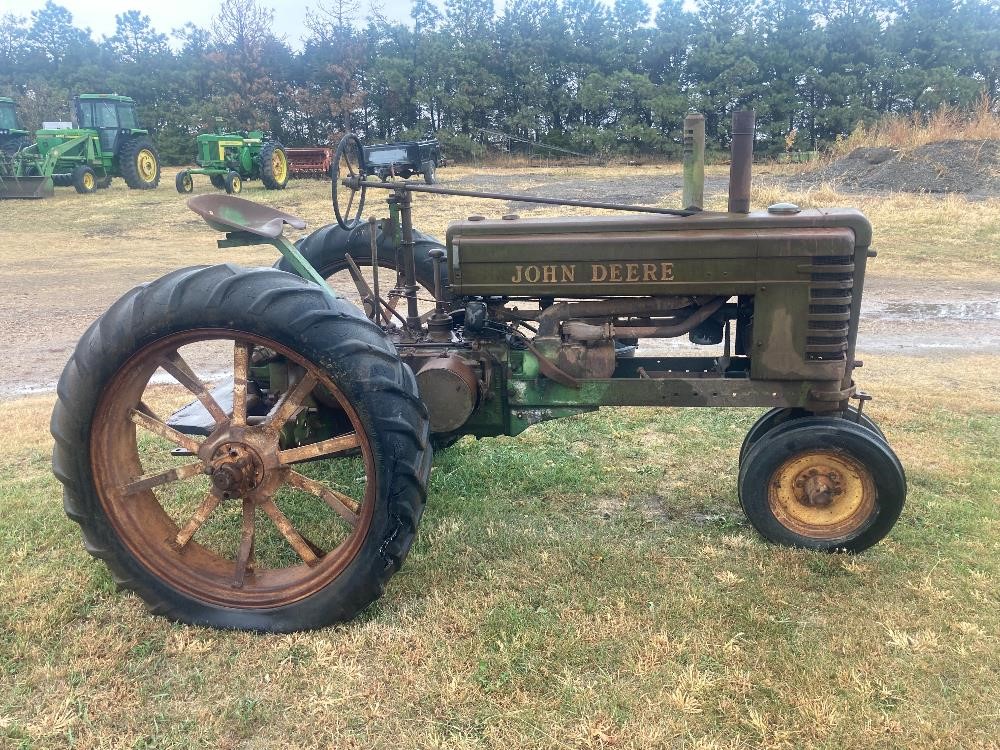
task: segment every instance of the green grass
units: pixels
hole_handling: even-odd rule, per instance
[[[514,439],[465,440],[438,455],[432,474],[428,509],[406,568],[391,581],[385,597],[355,622],[314,633],[266,637],[174,625],[149,615],[134,596],[117,592],[106,570],[81,549],[78,531],[62,514],[45,440],[30,431],[0,469],[0,671],[0,746],[13,748],[502,747],[994,747],[1000,691],[997,672],[998,568],[1000,398],[995,387],[982,387],[976,400],[930,402],[894,374],[913,369],[913,361],[883,357],[883,370],[865,384],[882,395],[871,413],[882,423],[907,467],[910,491],[906,512],[889,539],[861,556],[829,556],[768,546],[747,526],[734,495],[738,444],[757,413],[744,410],[609,410],[539,426]],[[927,383],[957,376],[957,391],[974,383],[982,358],[924,368]],[[42,397],[0,406],[42,415],[50,403]]]

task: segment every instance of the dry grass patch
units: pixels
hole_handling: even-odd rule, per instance
[[[953,140],[980,141],[997,138],[1000,133],[1000,112],[996,103],[984,94],[968,111],[945,104],[929,115],[916,112],[908,116],[900,115],[890,115],[881,119],[869,128],[860,122],[848,138],[838,139],[832,151],[834,157],[842,156],[860,147],[894,147],[906,152],[931,143]]]

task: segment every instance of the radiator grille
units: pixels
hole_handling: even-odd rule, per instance
[[[846,359],[853,292],[854,265],[852,256],[817,256],[812,259],[812,264],[801,269],[808,273],[811,281],[808,329],[805,345],[806,358],[810,361],[834,361]]]

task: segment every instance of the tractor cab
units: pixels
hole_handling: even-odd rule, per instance
[[[82,94],[74,98],[77,121],[80,128],[96,130],[99,135],[101,150],[106,153],[117,154],[119,148],[124,139],[135,134],[138,129],[134,101],[129,97],[109,95]]]
[[[16,130],[18,126],[14,102],[12,99],[5,97],[0,97],[0,134],[6,134],[10,131]]]

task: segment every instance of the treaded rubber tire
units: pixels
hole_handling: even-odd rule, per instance
[[[437,182],[436,175],[436,164],[431,160],[425,167],[423,171],[423,177],[426,184],[431,185],[435,184]]]
[[[31,137],[23,136],[25,137],[14,138],[7,141],[0,148],[0,150],[8,155],[12,156],[24,148],[32,144]]]
[[[90,194],[96,191],[97,187],[97,179],[94,170],[88,166],[83,165],[75,167],[71,175],[71,183],[78,194]],[[89,188],[85,181],[89,177],[92,182]]]
[[[242,192],[242,177],[236,172],[231,169],[224,177],[224,188],[227,194],[234,195]]]
[[[73,179],[72,174],[61,174],[52,176],[54,187],[73,187]]]
[[[813,416],[803,408],[797,408],[778,407],[770,410],[760,417],[749,430],[745,436],[740,449],[738,465],[742,466],[748,452],[759,439],[765,434],[776,427],[789,421]],[[861,414],[860,421],[857,420],[857,408],[851,405],[843,418],[861,425],[878,435],[882,440],[887,442],[886,437],[878,425],[865,414]]]
[[[280,190],[286,187],[289,177],[287,154],[282,144],[278,142],[269,142],[264,145],[261,151],[260,158],[260,167],[261,179],[266,189],[273,190]],[[274,174],[273,169],[272,156],[275,150],[279,150],[285,155],[286,167],[285,176],[283,181],[277,179]]]
[[[214,188],[221,190],[225,190],[226,188],[225,175],[212,174],[209,177],[211,183]]]
[[[119,154],[119,163],[122,176],[130,189],[153,189],[158,186],[161,176],[161,162],[157,151],[151,140],[144,136],[137,136],[129,139],[121,148]],[[139,152],[145,149],[151,151],[156,161],[155,175],[152,180],[147,181],[139,174],[137,163]]]
[[[769,541],[787,546],[830,552],[844,551],[854,553],[864,551],[885,537],[899,518],[905,502],[906,490],[905,472],[899,460],[886,441],[865,427],[841,418],[807,417],[779,425],[763,436],[750,450],[739,473],[738,484],[740,503],[751,525]],[[780,523],[769,508],[768,489],[774,472],[787,456],[803,450],[831,450],[847,452],[868,468],[876,488],[875,509],[868,522],[849,536],[830,540],[819,540],[797,534]]]
[[[139,594],[153,612],[181,622],[215,627],[280,632],[317,628],[354,617],[381,595],[386,581],[399,569],[411,545],[424,506],[432,456],[426,407],[419,401],[414,373],[401,362],[390,340],[349,302],[335,299],[300,277],[271,269],[248,269],[224,265],[184,268],[125,294],[85,332],[60,379],[51,424],[54,474],[64,486],[64,505],[67,516],[81,526],[85,550],[106,563],[118,585]],[[93,482],[89,434],[102,392],[116,372],[141,348],[173,332],[213,326],[250,332],[282,342],[313,363],[321,364],[355,409],[370,440],[378,478],[375,504],[370,530],[358,552],[340,576],[321,589],[292,604],[269,609],[245,609],[205,603],[171,588],[136,561],[111,526]]]
[[[295,243],[302,254],[325,279],[348,268],[344,255],[349,253],[359,266],[371,265],[370,240],[367,221],[351,230],[346,230],[334,223],[322,227]],[[435,239],[414,229],[415,272],[417,283],[432,294],[434,287],[433,260],[428,253],[435,248],[445,249],[443,245]],[[383,233],[380,221],[376,235],[380,268],[396,269],[396,252],[390,235]],[[275,268],[294,273],[292,266],[283,257],[274,264]],[[442,268],[442,287],[446,289],[448,282],[447,263]],[[395,278],[381,284],[383,289],[391,288]]]
[[[175,188],[179,194],[187,194],[193,192],[193,179],[187,171],[182,171],[177,173],[175,180]]]

